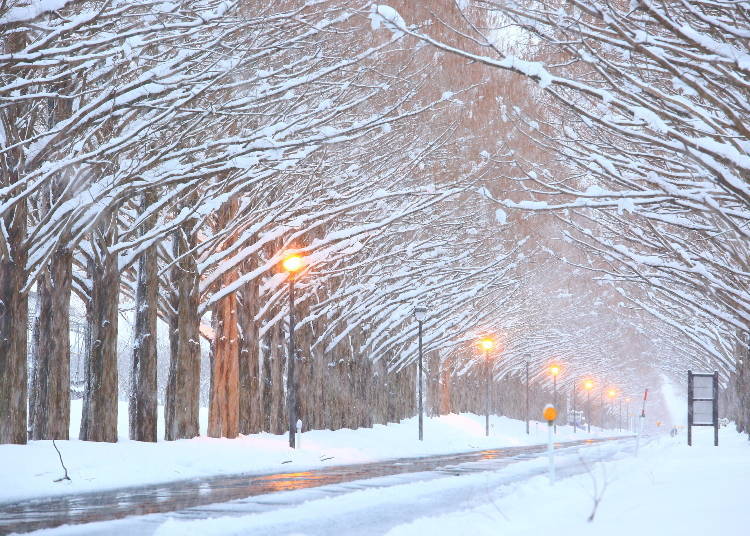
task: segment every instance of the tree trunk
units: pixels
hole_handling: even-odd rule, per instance
[[[444,363],[440,363],[440,383],[439,387],[440,391],[439,410],[439,414],[443,415],[448,414],[456,412],[455,411],[451,403],[452,383],[451,371],[450,366]]]
[[[158,257],[156,245],[152,245],[140,255],[136,288],[136,309],[132,363],[130,374],[129,419],[129,439],[140,441],[157,442],[157,317],[159,280],[158,275]],[[144,212],[157,200],[156,191],[150,190],[143,195],[141,208]],[[144,224],[144,233],[155,226],[157,217],[154,213]]]
[[[117,255],[109,253],[108,248],[115,240],[117,229],[117,216],[113,213],[99,227],[92,238],[93,255],[88,261],[88,276],[91,286],[87,309],[88,335],[85,362],[85,384],[81,425],[79,436],[80,440],[117,442],[118,384],[117,345],[120,274]]]
[[[208,436],[235,438],[239,432],[239,413],[240,409],[239,396],[239,334],[237,304],[237,294],[233,291],[212,306],[212,324],[214,333],[210,353],[210,377],[208,431]],[[238,204],[236,200],[230,200],[222,205],[215,213],[214,228],[218,231],[224,229],[236,215]],[[223,273],[216,284],[218,291],[231,285],[237,281],[237,269],[233,267]],[[223,248],[231,247],[236,240],[236,236],[232,235],[222,244]]]
[[[214,338],[211,345],[210,367],[211,365],[209,408],[208,435],[212,437],[225,437],[232,438],[237,437],[239,429],[239,343],[236,297],[233,293],[218,301],[213,308],[212,320],[214,331]],[[229,284],[236,279],[236,275],[221,278],[225,285]]]
[[[199,332],[200,318],[198,313],[199,299],[199,281],[197,263],[193,249],[196,243],[196,237],[189,223],[174,232],[173,249],[176,261],[171,271],[171,282],[172,286],[170,324],[170,343],[171,356],[165,407],[165,439],[170,440],[195,437],[199,435],[200,354],[200,336]]]
[[[239,379],[239,433],[244,434],[257,433],[261,431],[261,414],[259,384],[259,353],[258,326],[255,318],[258,308],[258,282],[254,280],[243,286],[238,296],[237,313],[239,328],[239,361],[238,365]],[[252,271],[255,265],[248,261],[245,268],[246,272]]]
[[[426,415],[431,416],[436,416],[440,415],[440,355],[436,349],[425,354],[426,368],[425,372],[426,398],[427,402],[426,406]]]
[[[0,444],[5,443],[26,444],[27,438],[27,343],[28,309],[27,295],[20,292],[25,282],[25,268],[27,260],[27,251],[24,242],[26,236],[27,214],[26,204],[22,200],[3,219],[1,223],[7,231],[9,251],[0,253]]]
[[[28,297],[22,290],[25,282],[28,251],[26,243],[27,233],[27,203],[23,198],[0,219],[0,300],[0,444],[7,443],[25,444],[27,440],[27,353]],[[26,105],[19,103],[5,103],[3,110],[3,132],[6,146],[11,146],[25,137],[19,131],[24,128],[22,119],[29,111]],[[24,166],[24,150],[19,147],[0,154],[0,187],[5,188],[18,183]],[[11,54],[23,50],[27,42],[27,34],[19,29],[4,35],[2,51]],[[7,191],[8,199],[18,191]]]
[[[272,341],[269,330],[265,334],[263,338],[262,353],[262,370],[261,383],[262,387],[261,396],[261,405],[262,427],[263,431],[271,432],[272,394],[273,389],[272,380],[271,364],[272,360],[272,354],[271,349]]]
[[[281,330],[279,324],[277,324],[271,328],[271,365],[272,369],[271,374],[271,387],[272,391],[271,408],[271,432],[275,434],[284,434],[287,430],[287,424],[286,401],[284,385],[284,373],[286,360],[281,338]]]
[[[37,285],[37,315],[34,328],[34,342],[32,354],[33,369],[31,390],[30,421],[31,439],[68,439],[70,422],[70,303],[72,268],[72,256],[71,251],[60,249],[55,252]]]

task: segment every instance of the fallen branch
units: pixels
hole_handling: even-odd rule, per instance
[[[60,462],[63,468],[65,473],[63,477],[54,480],[54,482],[59,482],[65,480],[72,481],[69,476],[68,473],[66,466],[65,466],[60,452],[57,446],[56,445],[54,438],[52,441],[54,447],[57,452]]]

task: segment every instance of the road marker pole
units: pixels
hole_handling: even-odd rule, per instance
[[[554,448],[553,435],[553,428],[557,413],[555,408],[552,404],[548,404],[544,407],[543,416],[547,420],[548,426],[548,446],[549,468],[549,473],[550,483],[553,484],[555,480]]]

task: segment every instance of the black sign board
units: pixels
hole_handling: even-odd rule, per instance
[[[714,426],[714,445],[718,447],[718,432],[719,428],[718,409],[718,372],[710,373],[694,373],[688,370],[688,416],[687,431],[688,445],[692,445],[692,426]]]

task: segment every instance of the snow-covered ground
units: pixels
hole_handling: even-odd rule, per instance
[[[516,535],[599,536],[667,535],[700,536],[711,534],[726,536],[744,536],[750,532],[750,511],[747,500],[747,487],[750,480],[750,441],[730,429],[722,429],[719,448],[713,447],[712,429],[696,429],[694,447],[687,447],[684,436],[673,439],[666,436],[645,446],[638,458],[628,456],[616,461],[593,464],[591,472],[561,480],[551,487],[546,477],[538,476],[525,482],[495,490],[485,503],[474,508],[418,519],[390,530],[388,536],[463,534],[512,536]],[[587,521],[593,510],[596,496],[600,501],[592,522]]]
[[[750,479],[750,443],[730,428],[721,432],[721,447],[713,448],[710,434],[697,433],[697,445],[691,448],[685,445],[685,438],[663,435],[644,444],[637,459],[633,455],[633,444],[602,444],[559,455],[560,478],[552,486],[544,472],[546,460],[542,457],[512,464],[500,470],[412,481],[402,484],[355,488],[339,495],[324,495],[307,500],[292,501],[290,491],[287,499],[274,496],[276,507],[267,512],[190,520],[156,518],[155,535],[176,536],[186,534],[217,535],[269,535],[386,534],[390,536],[492,535],[515,536],[613,536],[656,535],[704,536],[709,533],[724,536],[743,536],[747,534],[750,511],[747,506],[747,483]],[[75,527],[51,532],[56,535],[93,534],[99,529],[116,530],[131,526],[124,520],[95,525],[86,533]],[[599,500],[593,520],[589,521],[593,511],[595,498]],[[596,462],[597,457],[611,461]]]
[[[638,459],[633,456],[633,441],[562,450],[557,457],[559,479],[552,485],[546,475],[546,460],[544,456],[503,466],[500,470],[477,472],[466,471],[457,476],[429,473],[395,476],[305,490],[285,491],[228,504],[179,515],[160,514],[39,531],[50,536],[145,534],[161,536],[210,535],[278,535],[386,534],[390,536],[455,535],[552,536],[665,536],[746,535],[750,516],[745,493],[750,476],[750,441],[730,429],[722,429],[719,448],[713,448],[710,430],[697,430],[695,447],[686,447],[684,435],[672,439],[666,434],[644,441]],[[595,497],[600,501],[591,522]]]
[[[33,441],[26,445],[0,445],[0,503],[35,497],[76,493],[163,482],[220,474],[243,473],[265,473],[308,469],[322,466],[365,462],[393,458],[468,451],[486,448],[544,443],[547,437],[546,424],[531,422],[530,434],[526,435],[524,422],[501,417],[492,417],[490,438],[485,437],[484,417],[470,414],[450,415],[425,419],[424,442],[417,441],[416,417],[388,425],[377,425],[370,429],[326,431],[311,431],[302,433],[298,450],[289,449],[287,435],[260,434],[232,439],[199,438],[170,442],[144,443],[127,440],[127,404],[122,402],[119,413],[119,442],[114,444],[86,442],[75,440],[57,442],[72,481],[53,482],[64,474],[51,441]],[[570,427],[559,426],[556,440],[563,441],[590,437],[579,430],[575,435]],[[71,437],[76,437],[80,416],[80,401],[74,401],[72,408]],[[205,412],[201,412],[202,429],[205,430]],[[616,435],[615,431],[605,431],[602,435]]]

